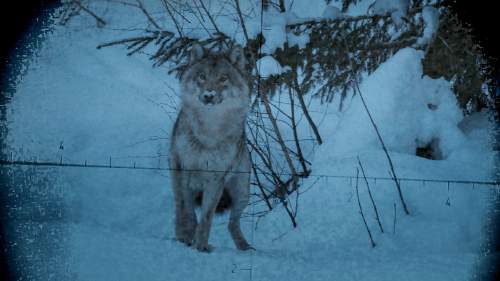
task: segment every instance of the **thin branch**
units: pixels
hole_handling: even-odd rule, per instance
[[[359,155],[357,158],[359,166],[360,166],[367,188],[370,199],[375,212],[376,218],[377,221],[381,232],[384,233],[384,232],[379,215],[378,210],[372,195],[367,178],[366,177],[363,166],[360,160]]]
[[[298,82],[297,76],[295,74],[294,81],[294,85],[295,91],[297,94],[297,96],[303,112],[309,124],[312,129],[317,141],[321,145],[323,142],[318,129],[314,122],[309,114],[308,110],[303,98],[303,94]]]
[[[191,23],[191,21],[185,16],[184,16],[183,12],[179,11],[174,5],[167,0],[167,2],[166,2],[173,13],[173,14],[177,14],[179,16],[185,21],[189,23]],[[184,8],[188,6],[187,5],[183,5]],[[181,4],[177,3],[175,4],[179,5]],[[172,1],[170,2],[174,2],[176,1]],[[191,11],[193,10],[191,9],[190,9]]]
[[[297,173],[289,154],[288,149],[285,144],[278,126],[276,120],[273,115],[272,112],[266,92],[262,92],[260,96],[261,96],[261,100],[263,101],[265,108],[270,120],[273,127],[274,132],[277,138],[280,145],[285,158],[291,173],[292,173],[292,178],[294,178],[293,183],[293,190],[297,190],[297,184],[296,179]]]
[[[356,172],[356,183],[355,187],[356,191],[358,205],[360,212],[362,218],[367,231],[369,236],[372,248],[374,248],[376,245],[372,237],[371,231],[370,230],[367,224],[363,211],[360,201],[359,195],[358,182],[359,174],[359,170],[357,167]]]
[[[396,204],[394,201],[393,206],[393,214],[394,212],[393,219],[393,233],[395,236],[396,228]]]
[[[90,15],[95,18],[98,24],[97,25],[98,27],[102,27],[102,26],[106,25],[106,23],[102,18],[98,16],[93,12],[89,9],[84,6],[79,0],[73,0],[74,3],[78,5],[81,9]]]
[[[144,6],[141,0],[136,0],[137,4],[138,4],[138,8],[143,12],[149,21],[153,26],[159,30],[163,30],[162,29],[151,16]]]
[[[178,32],[180,37],[182,38],[183,36],[183,34],[179,25],[173,14],[170,9],[167,0],[162,0],[162,1],[167,12],[171,18],[174,23],[175,26]]]
[[[239,0],[234,0],[235,2],[237,13],[242,27],[245,38],[248,43],[249,39],[249,38],[242,14],[240,7],[240,5]]]
[[[291,88],[288,88],[289,96],[290,100],[291,116],[292,128],[294,140],[297,152],[297,155],[301,164],[303,171],[304,174],[309,175],[310,171],[307,167],[301,148],[298,137],[296,120],[295,119],[295,110],[294,99]]]
[[[283,182],[278,175],[277,175],[275,170],[272,165],[269,155],[265,155],[262,151],[258,146],[253,144],[252,142],[248,141],[248,143],[261,159],[265,166],[270,172],[269,172],[275,181],[278,182],[278,186],[284,185],[283,184]],[[265,173],[262,174],[266,175]]]
[[[270,205],[269,199],[264,189],[262,184],[259,179],[257,171],[256,172],[255,164],[253,164],[252,167],[254,174],[255,177],[257,182],[257,186],[258,186],[264,198],[264,200],[270,211],[271,210],[273,209],[271,203]]]
[[[199,15],[196,12],[192,7],[191,5],[187,5],[187,7],[190,11],[193,16],[197,19],[199,23],[209,36],[210,37],[212,37],[212,34],[204,24],[205,20],[201,11],[197,5],[195,5],[196,10],[198,11]]]
[[[351,57],[349,60],[354,79],[354,91],[359,95],[362,102],[363,106],[376,133],[383,150],[388,160],[394,182],[395,182],[398,193],[405,212],[408,216],[410,214],[403,196],[401,189],[400,184],[397,178],[392,160],[390,156],[383,140],[376,124],[368,108],[363,96],[362,92],[360,91],[358,79],[356,74],[354,70],[354,63]],[[349,51],[349,47],[344,37],[342,37],[345,45],[346,50]]]
[[[297,223],[296,222],[295,217],[288,207],[287,199],[283,199],[282,202],[283,205],[285,209],[291,220],[293,227],[295,228],[297,227]]]
[[[399,196],[405,212],[408,216],[410,214],[405,201],[401,190],[400,183],[395,172],[395,169],[392,160],[390,156],[383,140],[376,124],[373,119],[364,99],[364,98],[359,88],[358,83],[356,83],[355,87],[360,97],[364,107],[368,115],[373,127],[375,130],[382,147],[385,154],[388,160],[391,171],[391,174],[393,178],[396,185]]]
[[[203,2],[203,0],[199,0],[197,1],[201,4],[202,8],[209,18],[211,22],[215,29],[216,29],[217,33],[222,33],[218,27],[214,19],[206,7]]]

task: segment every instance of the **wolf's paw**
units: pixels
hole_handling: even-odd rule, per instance
[[[256,249],[246,242],[242,243],[238,243],[236,246],[238,249],[242,251],[253,250],[255,251]]]
[[[193,246],[195,249],[201,252],[204,252],[209,253],[213,251],[214,247],[211,245],[207,243],[195,243]]]
[[[176,238],[177,240],[178,241],[188,246],[191,246],[192,244],[192,239],[190,239],[186,237],[180,236],[182,237],[178,237]]]

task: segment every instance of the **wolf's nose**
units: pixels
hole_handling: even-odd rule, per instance
[[[213,92],[205,92],[203,95],[203,100],[206,102],[210,102],[214,99],[214,95],[215,96]]]

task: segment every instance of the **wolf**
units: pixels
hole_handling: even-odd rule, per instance
[[[210,229],[215,211],[226,208],[230,209],[228,229],[236,247],[240,250],[254,249],[246,240],[240,228],[240,217],[248,203],[249,195],[251,161],[246,143],[245,126],[250,104],[249,81],[245,72],[246,61],[243,49],[237,45],[227,52],[210,53],[198,44],[193,44],[187,67],[180,76],[181,94],[181,108],[173,129],[170,146],[170,162],[175,208],[175,234],[177,240],[202,252],[210,252],[213,248],[208,242]],[[198,223],[195,211],[197,204],[201,204],[201,215]]]

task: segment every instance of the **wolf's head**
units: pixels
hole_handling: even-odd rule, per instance
[[[244,74],[246,61],[245,60],[243,49],[239,46],[235,47],[227,53],[212,54],[207,52],[199,45],[194,44],[191,51],[189,66],[181,76],[181,85],[183,106],[194,108],[200,108],[212,110],[227,108],[248,107],[250,98],[248,84]]]

